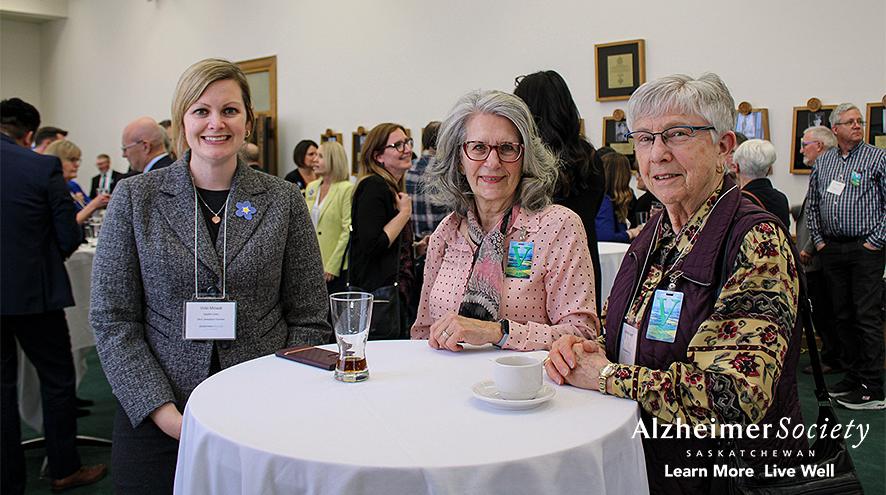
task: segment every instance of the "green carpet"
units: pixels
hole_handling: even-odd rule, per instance
[[[865,491],[869,494],[886,494],[886,411],[853,411],[837,407],[837,416],[843,425],[854,419],[855,424],[866,423],[871,427],[864,442],[856,449],[850,448],[850,453],[855,464]],[[108,383],[101,369],[96,353],[94,351],[88,355],[88,371],[80,387],[78,394],[81,398],[94,400],[96,404],[91,408],[92,414],[78,421],[78,434],[107,438],[111,436],[115,403]],[[39,472],[43,457],[42,449],[27,451],[28,475],[28,494],[41,494],[50,493],[48,480],[39,478]],[[813,395],[814,385],[811,375],[799,374],[799,390],[803,415],[807,424],[814,422],[817,415],[817,404]],[[79,449],[84,464],[110,463],[110,448],[89,447]],[[99,494],[113,494],[110,475],[95,485],[75,489],[68,492],[76,495]],[[23,439],[32,438],[38,435],[32,430],[23,426]],[[827,375],[827,382],[832,385],[841,379],[842,375]],[[800,369],[808,365],[808,357],[804,354],[801,358]],[[851,440],[848,445],[856,444],[857,440]]]

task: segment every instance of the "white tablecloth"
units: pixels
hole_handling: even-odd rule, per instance
[[[609,296],[613,285],[614,280],[626,252],[631,244],[608,242],[598,242],[601,268],[601,287],[599,288],[601,295],[601,301],[605,303]],[[598,311],[603,308],[598,308]]]
[[[553,385],[558,395],[541,407],[526,411],[501,411],[473,398],[471,385],[491,377],[492,358],[508,353],[488,346],[457,353],[431,350],[426,341],[378,341],[368,343],[369,381],[355,384],[338,383],[329,372],[268,355],[223,371],[203,382],[191,395],[185,413],[175,481],[175,494],[395,494],[591,493],[640,494],[648,492],[641,439],[631,437],[639,418],[637,403],[590,391]]]
[[[87,369],[86,356],[90,348],[95,347],[95,337],[88,320],[92,265],[96,248],[83,245],[65,263],[71,283],[76,305],[65,309],[66,320],[70,331],[76,378],[76,383],[79,384]],[[35,369],[19,348],[18,353],[19,360],[18,381],[19,408],[21,419],[33,429],[39,432],[43,432],[42,417],[42,409],[38,377]]]

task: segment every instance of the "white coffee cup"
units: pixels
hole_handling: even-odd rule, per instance
[[[542,387],[542,361],[532,356],[511,355],[500,357],[494,360],[493,377],[497,391],[502,398],[509,400],[524,400],[535,399]]]

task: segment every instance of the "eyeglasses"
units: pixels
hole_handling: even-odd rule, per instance
[[[801,147],[805,147],[813,144],[817,144],[821,142],[818,141],[801,141]]]
[[[653,133],[645,131],[635,131],[629,133],[625,136],[633,141],[635,149],[640,149],[644,150],[652,147],[656,136],[661,136],[662,143],[670,147],[676,146],[680,146],[686,143],[692,138],[697,135],[697,131],[703,131],[714,130],[715,126],[695,126],[681,125],[679,126],[674,126],[657,133]]]
[[[121,146],[121,151],[126,152],[128,149],[141,144],[145,142],[144,140],[141,140],[134,142],[127,145]]]
[[[483,161],[487,159],[494,148],[500,161],[506,163],[512,163],[517,161],[521,158],[524,149],[524,145],[519,143],[510,143],[506,142],[493,145],[480,141],[468,141],[463,144],[463,149],[467,157],[474,161]]]
[[[413,148],[414,140],[410,138],[403,140],[384,146],[386,148],[392,148],[401,153],[406,151],[407,145],[411,149]]]
[[[857,124],[863,127],[865,124],[865,120],[861,119],[854,119],[852,120],[851,120],[840,122],[835,123],[834,125],[844,125],[852,127],[853,126]]]

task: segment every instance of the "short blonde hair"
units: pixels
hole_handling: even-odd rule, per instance
[[[173,136],[173,147],[178,157],[182,156],[187,147],[184,131],[183,118],[188,108],[197,101],[209,85],[215,82],[225,80],[233,80],[240,86],[247,119],[247,130],[251,129],[255,121],[254,111],[252,107],[250,89],[245,75],[238,66],[226,60],[220,59],[206,59],[193,64],[183,73],[178,82],[174,94],[171,108]]]
[[[66,140],[58,140],[51,143],[45,150],[45,154],[55,156],[62,160],[70,161],[76,158],[82,157],[82,153],[79,147],[70,141]]]
[[[350,172],[346,153],[344,148],[340,143],[333,141],[326,141],[320,144],[319,150],[330,171],[329,176],[331,183],[339,182],[349,180]]]

